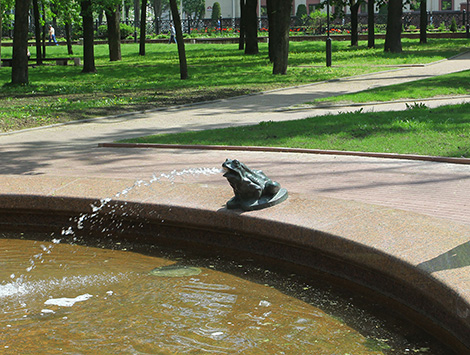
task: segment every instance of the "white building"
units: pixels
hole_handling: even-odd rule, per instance
[[[212,7],[215,1],[218,1],[221,7],[221,16],[224,18],[236,18],[240,17],[240,7],[239,0],[206,0],[206,8],[205,17],[210,18],[212,14]],[[460,11],[464,10],[468,11],[470,7],[467,10],[467,2],[464,0],[427,0],[427,11],[431,12],[436,11]],[[293,0],[293,4],[292,15],[295,15],[298,5],[303,4],[306,6],[308,13],[315,11],[315,8],[322,0]],[[266,10],[266,0],[258,0],[259,9],[258,12],[264,15]],[[367,4],[364,4],[361,8],[361,12],[367,12]]]

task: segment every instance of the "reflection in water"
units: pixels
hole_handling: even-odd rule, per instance
[[[325,288],[314,287],[294,275],[284,276],[262,268],[251,260],[226,262],[219,259],[196,259],[179,253],[151,256],[132,252],[16,239],[0,239],[0,298],[1,306],[0,329],[0,352],[7,354],[171,354],[178,353],[201,354],[401,354],[405,353],[432,354],[450,354],[413,326],[379,318],[354,304],[349,296],[343,297]],[[156,277],[148,272],[156,268],[177,263],[186,263],[200,268],[201,274],[181,277]]]

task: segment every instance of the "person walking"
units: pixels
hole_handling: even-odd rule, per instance
[[[176,38],[176,33],[175,28],[173,24],[171,24],[170,29],[170,37],[169,44],[174,43],[172,42],[177,43]]]
[[[49,25],[49,45],[52,41],[56,44],[54,45],[58,45],[55,35],[55,30],[53,26],[51,25]]]

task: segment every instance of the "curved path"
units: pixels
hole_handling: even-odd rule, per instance
[[[15,202],[15,195],[86,197],[96,199],[115,196],[133,184],[138,179],[150,181],[154,175],[164,183],[149,186],[122,197],[135,202],[170,203],[187,208],[212,211],[217,214],[233,192],[218,171],[225,158],[237,158],[253,168],[260,169],[288,189],[291,198],[275,208],[243,214],[250,221],[262,220],[281,221],[287,226],[294,226],[299,234],[305,228],[341,237],[346,245],[363,245],[371,254],[336,249],[327,243],[319,245],[314,236],[311,243],[327,252],[355,263],[361,263],[420,288],[452,314],[445,327],[455,333],[464,330],[460,338],[470,349],[470,258],[470,204],[467,199],[470,188],[470,165],[349,156],[288,153],[238,152],[191,150],[98,148],[98,144],[126,138],[158,133],[252,124],[260,122],[297,119],[330,112],[357,110],[358,106],[315,109],[291,110],[291,106],[309,101],[317,97],[346,93],[458,71],[470,69],[470,52],[452,59],[421,67],[413,67],[263,93],[258,95],[154,111],[0,135],[0,212]],[[404,108],[404,102],[384,105],[367,105],[366,110],[399,110]],[[469,100],[461,98],[428,101],[428,106]],[[403,269],[392,267],[397,262],[417,272],[413,276],[402,274]],[[442,293],[431,291],[436,280],[447,289]],[[461,326],[451,330],[456,318]],[[248,228],[241,219],[237,228]]]

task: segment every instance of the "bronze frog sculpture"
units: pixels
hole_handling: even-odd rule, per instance
[[[279,183],[271,180],[260,170],[250,169],[244,164],[236,160],[227,159],[222,165],[225,172],[224,176],[228,181],[233,189],[235,196],[227,202],[227,209],[233,209],[240,208],[246,211],[259,209],[275,205],[283,201],[287,198],[287,190],[281,187]]]

